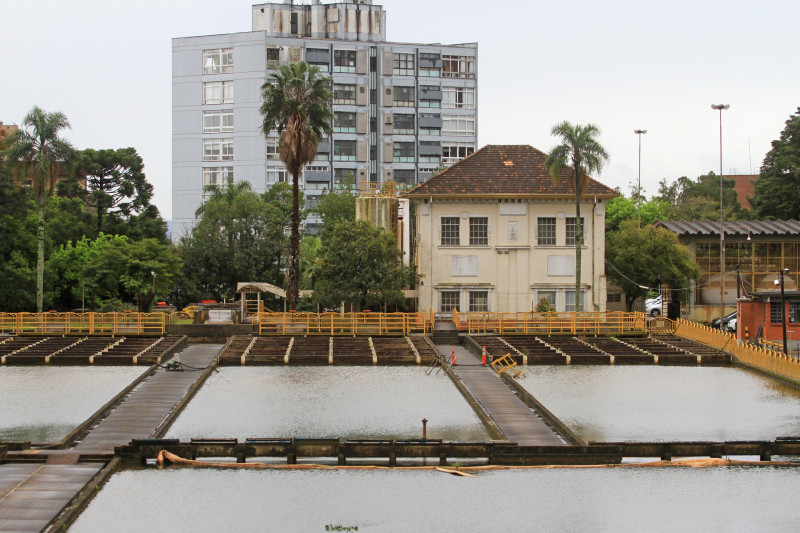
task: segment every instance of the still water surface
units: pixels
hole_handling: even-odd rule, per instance
[[[221,438],[274,437],[409,438],[421,438],[422,418],[428,418],[428,438],[450,440],[487,440],[489,435],[482,423],[445,374],[427,376],[423,367],[296,367],[225,367],[211,377],[168,431],[169,437],[187,440],[193,437]]]
[[[145,369],[133,366],[115,367],[4,366],[0,368],[0,440],[42,442],[54,442],[62,439],[139,376]]]
[[[358,527],[358,532],[475,531],[488,532],[535,531],[753,531],[764,532],[797,530],[797,511],[793,499],[800,489],[800,476],[796,468],[726,467],[707,469],[669,468],[625,469],[567,469],[480,472],[476,478],[456,477],[432,471],[227,471],[178,468],[125,471],[115,474],[69,531],[73,533],[114,532],[235,531],[324,532],[327,526]]]
[[[596,441],[707,440],[771,440],[783,436],[800,436],[800,390],[743,369],[727,367],[611,366],[531,366],[524,369],[528,378],[518,380],[520,384],[584,439]]]

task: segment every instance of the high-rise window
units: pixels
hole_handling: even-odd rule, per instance
[[[475,115],[443,115],[443,119],[442,134],[446,136],[475,136]]]
[[[414,162],[414,156],[415,154],[413,142],[393,142],[393,162]]]
[[[203,161],[216,161],[233,160],[233,154],[234,146],[232,138],[216,138],[212,139],[203,139]]]
[[[443,77],[448,78],[475,78],[475,58],[470,56],[443,55]]]
[[[233,167],[203,167],[203,183],[204,187],[214,186],[215,187],[220,187],[225,185],[227,181],[233,179]]]
[[[421,53],[420,58],[419,77],[441,77],[441,68],[433,66],[434,64],[442,58],[439,54],[425,53]]]
[[[269,161],[280,161],[279,148],[279,138],[273,137],[268,137],[266,140],[266,159]]]
[[[474,143],[456,142],[451,142],[447,143],[443,142],[442,147],[443,154],[442,161],[445,164],[450,165],[455,163],[474,153]]]
[[[333,104],[350,105],[356,105],[356,86],[351,84],[334,84],[333,89]]]
[[[575,217],[566,217],[566,245],[576,245],[577,218]],[[581,246],[585,243],[586,226],[584,217],[581,217],[581,224],[582,228],[581,237]]]
[[[333,72],[352,73],[356,73],[356,68],[357,54],[355,50],[334,50],[334,65]]]
[[[415,107],[415,94],[414,87],[396,86],[394,88],[394,100],[393,105],[396,107]]]
[[[412,135],[415,133],[414,120],[414,114],[394,114],[393,119],[393,134],[405,134]]]
[[[232,48],[228,48],[224,49],[212,49],[203,51],[203,74],[233,73],[233,52]]]
[[[442,108],[475,109],[475,88],[457,87],[442,87],[443,94],[442,103]]]
[[[234,81],[218,81],[216,82],[203,82],[203,104],[211,105],[214,104],[229,104],[233,103],[233,97]]]
[[[334,132],[341,133],[356,133],[356,113],[350,112],[340,112],[338,111],[334,113]]]
[[[334,185],[336,189],[354,189],[356,182],[356,170],[354,169],[338,168],[334,170]]]
[[[460,246],[460,222],[459,217],[442,217],[440,222],[441,226],[441,246]]]
[[[334,150],[333,161],[356,161],[357,149],[355,140],[334,140]]]
[[[537,220],[538,231],[537,232],[537,245],[542,246],[551,246],[556,245],[556,217],[539,217]]]
[[[393,75],[405,75],[414,76],[414,54],[410,53],[395,53],[393,56]]]
[[[469,222],[469,239],[470,245],[477,246],[483,246],[488,245],[488,233],[489,221],[488,217],[470,217]]]
[[[203,116],[203,133],[211,133],[232,132],[234,128],[233,110],[216,110],[212,111],[204,111]]]

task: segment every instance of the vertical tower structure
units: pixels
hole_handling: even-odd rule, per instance
[[[386,42],[386,12],[370,0],[329,3],[313,0],[303,3],[290,1],[252,5],[252,32],[173,38],[173,240],[191,230],[195,213],[207,194],[206,187],[223,185],[227,179],[249,182],[257,193],[290,178],[278,156],[278,138],[275,132],[265,139],[260,130],[261,86],[281,64],[305,60],[333,79],[334,134],[320,143],[315,161],[305,167],[301,182],[308,206],[314,206],[325,190],[348,188],[363,190],[379,187],[389,179],[401,186],[412,186],[427,180],[440,165],[451,165],[474,152],[477,144],[477,43],[444,45]],[[312,231],[318,221],[312,218],[306,222]]]

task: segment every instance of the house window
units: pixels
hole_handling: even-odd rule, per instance
[[[334,50],[334,65],[333,72],[356,73],[356,50]]]
[[[457,162],[472,154],[474,151],[474,144],[472,143],[454,142],[456,143],[442,143],[442,149],[443,153],[442,160],[443,163],[449,165]]]
[[[575,217],[566,217],[566,245],[576,245],[577,218]],[[585,218],[581,216],[581,224],[582,228],[581,237],[581,245],[585,245],[585,232],[586,234]]]
[[[458,217],[441,217],[441,246],[460,246],[460,221]]]
[[[333,103],[341,105],[356,105],[356,86],[348,84],[334,84],[333,89]]]
[[[233,95],[234,81],[219,81],[217,82],[203,82],[203,104],[213,105],[214,104],[226,104],[233,103]]]
[[[334,143],[334,152],[333,161],[356,161],[356,141],[352,140],[336,140]]]
[[[488,295],[488,291],[469,291],[468,295],[469,301],[468,303],[470,312],[489,312]]]
[[[203,161],[233,160],[233,138],[217,138],[213,139],[203,139]]]
[[[279,139],[273,137],[266,139],[266,159],[269,161],[280,161],[279,150]]]
[[[276,69],[280,63],[280,49],[276,47],[269,47],[266,49],[267,57],[267,65],[269,69]]]
[[[408,53],[395,53],[393,57],[393,75],[403,75],[414,76],[414,54]]]
[[[770,323],[782,323],[783,316],[783,312],[781,302],[770,302]]]
[[[565,290],[564,294],[565,298],[565,312],[576,312],[575,290]],[[584,311],[586,303],[585,300],[585,291],[581,290],[581,307],[580,311]]]
[[[518,221],[508,221],[508,240],[518,240]]]
[[[470,56],[443,55],[443,77],[448,78],[475,78],[475,58]]]
[[[334,112],[334,132],[341,133],[356,133],[356,113],[348,112]]]
[[[228,181],[233,179],[233,167],[207,167],[203,169],[203,187],[220,187],[226,184]]]
[[[414,142],[393,142],[393,162],[414,162]]]
[[[394,114],[393,119],[393,134],[405,134],[412,135],[415,133],[414,118],[414,114]]]
[[[543,299],[547,301],[552,309],[555,310],[556,308],[556,290],[537,290],[535,306],[534,307],[538,306],[539,302]]]
[[[440,291],[440,312],[451,312],[453,308],[460,311],[460,291]]]
[[[222,111],[205,111],[203,115],[203,133],[210,133],[233,132],[233,110],[224,110]]]
[[[443,92],[442,107],[445,108],[470,109],[475,109],[475,88],[453,87],[443,87]]]
[[[203,74],[233,73],[233,53],[232,48],[228,48],[224,49],[212,49],[203,51]]]
[[[800,323],[800,302],[789,302],[789,316],[788,321],[791,323]]]
[[[336,189],[352,189],[355,187],[356,179],[356,169],[345,169],[339,168],[334,170],[334,185]]]
[[[611,303],[619,303],[622,301],[621,297],[621,293],[608,293],[607,297],[607,301]]]
[[[287,182],[287,171],[284,169],[277,169],[267,168],[266,179],[267,186],[280,182]]]
[[[414,107],[415,103],[415,96],[414,87],[394,86],[394,98],[393,105],[396,107]]]
[[[475,136],[475,115],[444,115],[442,131],[443,135],[460,136]]]
[[[488,245],[488,233],[489,221],[488,217],[470,217],[469,222],[469,243],[473,246],[484,246]]]
[[[537,245],[542,246],[552,246],[556,244],[556,217],[538,217],[537,222],[538,230]]]

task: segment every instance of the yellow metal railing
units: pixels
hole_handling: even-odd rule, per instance
[[[491,363],[492,368],[501,376],[504,372],[514,378],[525,377],[524,373],[517,365],[515,361],[511,358],[510,353],[507,353]]]
[[[790,380],[800,381],[800,361],[777,350],[756,346],[736,339],[734,334],[682,319],[678,319],[675,333],[680,336],[729,352],[741,362],[754,367]]]
[[[258,330],[260,335],[292,335],[296,334],[311,335],[407,335],[413,333],[431,333],[433,325],[433,313],[376,313],[372,312],[352,313],[283,313],[261,312],[257,316]]]
[[[538,313],[534,312],[512,313],[462,312],[453,309],[452,314],[454,323],[458,330],[470,333],[495,333],[503,335],[521,334],[526,335],[556,335],[560,334],[583,335],[612,335],[645,333],[647,331],[646,318],[644,313],[602,312]]]
[[[169,318],[165,313],[0,313],[0,333],[22,335],[163,335],[165,331]]]

